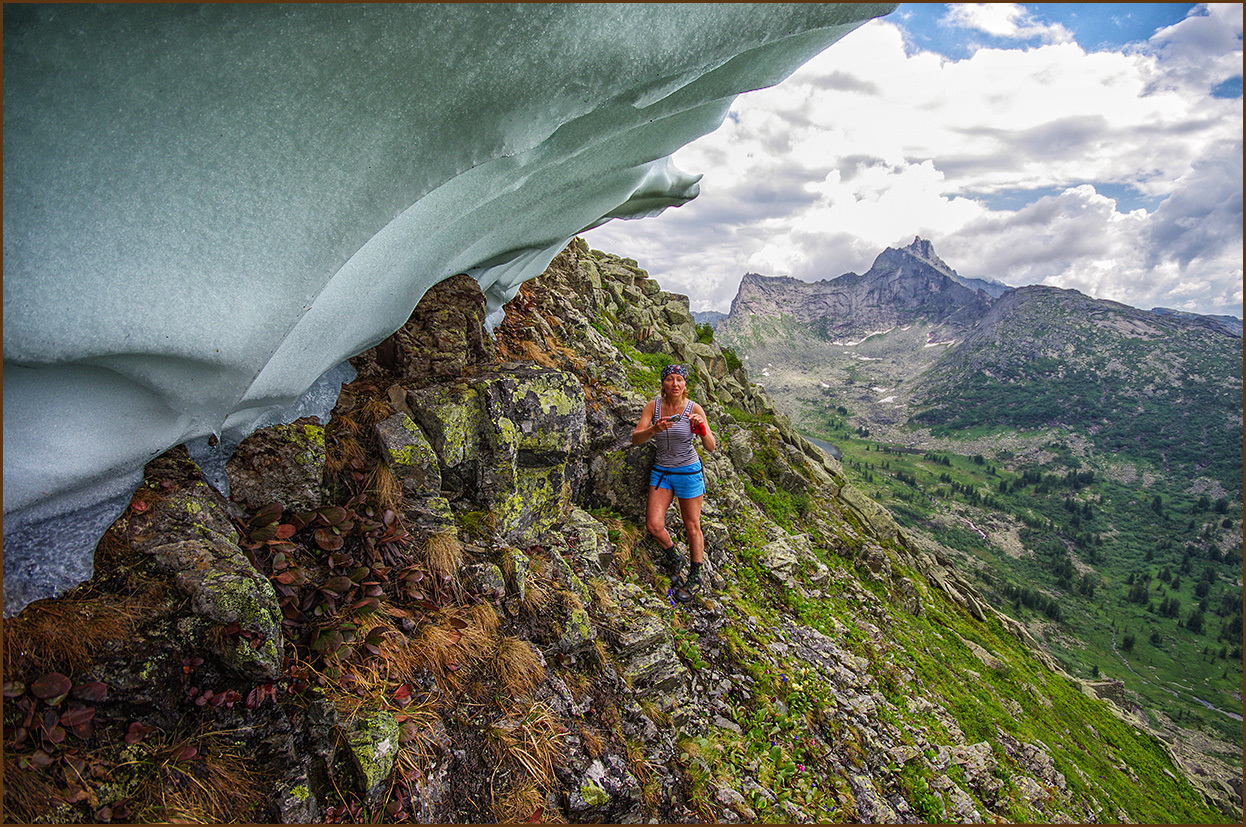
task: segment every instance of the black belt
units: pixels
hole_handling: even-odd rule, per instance
[[[660,469],[658,478],[654,487],[659,487],[665,476],[672,475],[691,475],[700,473],[704,470],[702,466],[695,470],[689,471],[661,470]]]

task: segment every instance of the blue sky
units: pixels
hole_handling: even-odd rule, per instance
[[[866,270],[882,248],[908,244],[916,234],[932,241],[940,256],[963,275],[1017,284],[1049,284],[1145,308],[1162,306],[1203,313],[1242,315],[1242,6],[1238,4],[906,4],[852,32],[776,87],[740,96],[720,129],[675,153],[678,167],[704,175],[698,199],[653,219],[611,223],[585,234],[594,247],[634,257],[668,289],[689,295],[694,310],[727,310],[745,271],[815,280]]]
[[[976,47],[1010,48],[1042,46],[1044,27],[1063,26],[1086,51],[1119,50],[1131,44],[1145,42],[1160,29],[1180,23],[1198,4],[1147,3],[1117,3],[1083,4],[1075,3],[1023,4],[1033,22],[1034,33],[1028,37],[1004,37],[980,29],[967,39],[964,28],[945,21],[948,14],[948,5],[929,3],[905,3],[888,17],[902,22],[916,46],[957,60],[971,57]]]

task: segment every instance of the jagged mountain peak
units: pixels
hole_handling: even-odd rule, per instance
[[[913,242],[904,248],[899,248],[899,252],[906,253],[940,271],[954,278],[959,278],[959,274],[942,260],[935,252],[933,244],[929,240],[923,239],[919,236],[914,236]]]
[[[933,243],[916,235],[913,242],[902,248],[889,247],[875,259],[870,272],[888,273],[896,270],[921,275],[929,275],[928,268],[972,291],[982,290],[994,299],[1013,288],[997,280],[964,277],[942,260],[935,251]],[[908,263],[914,260],[925,266],[914,268]]]

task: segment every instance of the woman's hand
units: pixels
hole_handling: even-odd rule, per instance
[[[709,428],[708,423],[703,411],[698,407],[689,416],[692,433],[695,435],[699,435],[706,450],[712,452],[716,450],[716,439]]]
[[[667,430],[674,425],[670,418],[663,418],[656,421],[651,421],[655,411],[655,403],[650,401],[643,412],[640,421],[632,433],[632,445],[639,445],[643,444],[660,432]],[[646,421],[651,423],[646,425]]]

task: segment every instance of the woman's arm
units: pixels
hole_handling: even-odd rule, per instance
[[[668,429],[671,425],[665,421],[646,425],[652,421],[655,411],[655,400],[649,400],[632,435],[632,445],[640,445],[645,443],[660,431],[666,429],[660,426],[665,425]]]
[[[690,418],[694,424],[699,423],[704,432],[702,435],[702,443],[707,451],[712,452],[716,451],[716,439],[708,425],[708,420],[702,407],[698,404],[694,403],[692,412]]]

